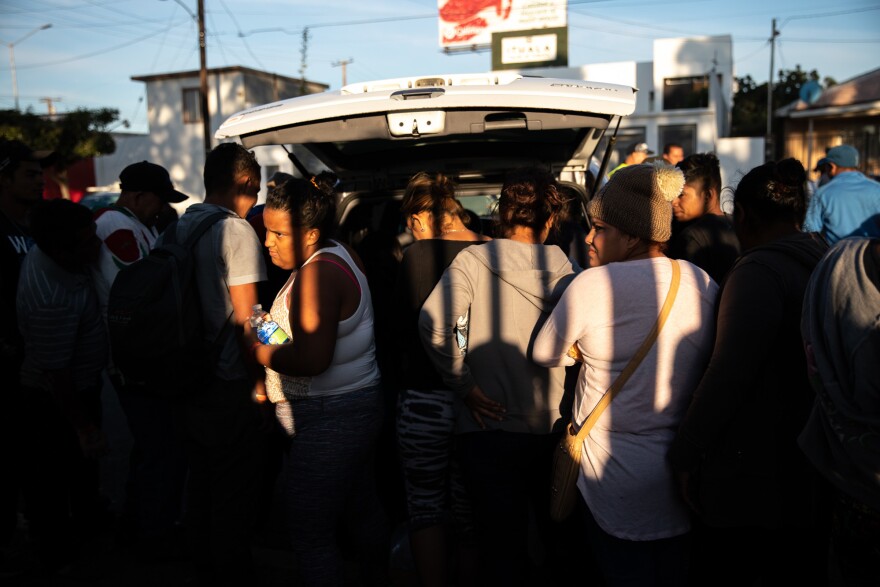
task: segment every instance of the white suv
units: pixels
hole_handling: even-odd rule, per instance
[[[584,183],[597,145],[605,132],[634,111],[636,90],[632,87],[570,79],[552,79],[497,72],[488,74],[448,75],[394,79],[348,85],[339,90],[303,96],[255,107],[229,117],[216,132],[216,139],[238,141],[247,148],[268,145],[282,145],[298,171],[306,177],[328,168],[340,178],[339,236],[350,241],[371,232],[396,229],[396,210],[408,179],[418,171],[441,172],[454,179],[464,206],[488,218],[506,172],[522,166],[538,166],[549,169],[584,202],[588,194]]]

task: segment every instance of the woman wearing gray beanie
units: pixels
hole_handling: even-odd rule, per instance
[[[687,261],[672,261],[663,255],[663,244],[671,237],[671,201],[680,194],[685,181],[680,170],[658,162],[627,167],[618,171],[589,204],[592,229],[586,238],[591,268],[576,276],[536,338],[532,359],[542,366],[572,365],[569,348],[582,359],[571,421],[577,430],[633,358],[654,327],[668,294],[674,296],[667,320],[649,350],[593,426],[583,444],[578,485],[589,540],[607,585],[683,585],[687,579],[690,521],[687,506],[678,494],[665,456],[711,353],[713,340],[713,310],[718,287],[705,272]],[[677,293],[673,287],[676,262],[679,275]]]

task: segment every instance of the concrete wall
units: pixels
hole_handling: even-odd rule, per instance
[[[148,135],[121,137],[115,154],[95,159],[97,184],[112,184],[118,180],[118,174],[125,166],[144,159],[162,165],[167,169],[176,188],[190,196],[190,200],[176,207],[182,210],[191,203],[204,200],[202,172],[204,164],[203,122],[183,123],[183,90],[199,87],[198,75],[188,77],[168,77],[147,83],[147,117],[150,131]],[[208,73],[208,105],[210,114],[211,144],[216,145],[213,134],[228,117],[241,110],[300,94],[300,83],[280,76],[254,75],[239,71],[227,71],[220,73]],[[263,184],[267,178],[266,167],[271,166],[287,172],[293,172],[293,167],[282,148],[266,147],[255,151],[264,171]],[[313,92],[323,88],[318,84],[308,82],[306,92]],[[265,187],[260,196],[261,202],[265,197]]]
[[[96,187],[106,187],[108,191],[117,191],[119,173],[129,164],[145,160],[149,160],[150,138],[148,134],[135,134],[113,133],[113,138],[116,143],[116,151],[112,154],[94,158],[95,177]]]
[[[707,37],[660,39],[654,40],[653,57],[653,86],[656,90],[658,111],[663,109],[663,79],[705,75],[714,72],[721,75],[721,92],[726,96],[733,96],[733,59],[732,38],[728,35]]]
[[[659,39],[654,42],[653,61],[600,63],[568,67],[524,69],[523,74],[586,80],[634,86],[638,89],[635,112],[621,122],[621,131],[616,150],[610,161],[610,169],[622,161],[628,147],[638,140],[645,140],[658,154],[662,148],[660,130],[668,126],[692,125],[696,127],[696,152],[716,151],[720,140],[727,134],[733,93],[733,79],[732,40],[729,35],[720,36],[689,38]],[[710,88],[709,107],[666,111],[663,108],[663,79],[707,75],[714,69],[716,76]]]

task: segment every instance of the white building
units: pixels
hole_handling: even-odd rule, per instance
[[[704,37],[659,39],[654,41],[652,61],[602,63],[560,68],[534,68],[522,70],[522,74],[616,83],[635,87],[639,90],[634,114],[622,120],[608,170],[624,159],[629,148],[639,142],[645,142],[659,154],[666,143],[682,144],[685,154],[713,151],[721,160],[723,185],[733,183],[746,171],[764,162],[763,138],[728,138],[734,89],[734,75],[732,38],[728,35]],[[95,159],[97,184],[112,185],[125,165],[144,159],[166,166],[177,188],[199,201],[203,198],[202,170],[204,161],[202,126],[198,103],[199,71],[133,76],[133,80],[146,83],[149,134],[145,136],[124,135],[116,154]],[[329,86],[243,67],[208,69],[209,103],[212,134],[226,118],[239,111],[266,103],[299,95],[324,91]],[[261,147],[255,150],[263,170],[263,184],[276,171],[295,172],[283,149],[275,147]],[[603,140],[596,155],[603,156],[607,138]],[[265,198],[265,187],[259,199]]]
[[[146,86],[148,121],[149,131],[147,135],[117,135],[117,153],[95,159],[96,181],[98,185],[109,186],[117,182],[120,171],[129,164],[146,159],[168,169],[176,188],[189,195],[196,201],[201,201],[204,196],[202,173],[205,153],[201,113],[199,105],[199,70],[131,77],[135,81],[144,82]],[[208,103],[212,144],[217,144],[212,135],[223,121],[236,112],[259,105],[303,94],[320,92],[328,89],[328,85],[238,66],[208,69]],[[263,165],[263,183],[277,168]]]
[[[729,138],[732,105],[735,89],[732,38],[728,35],[703,37],[658,39],[653,42],[653,61],[639,62],[634,61],[591,64],[574,67],[525,69],[522,73],[629,85],[638,89],[635,113],[622,121],[608,170],[620,163],[634,144],[645,141],[659,156],[665,144],[676,143],[682,146],[686,155],[698,152],[715,152],[720,158],[722,169],[722,182],[726,185],[740,174],[763,162],[763,139]],[[604,139],[599,148],[603,153],[606,143]]]

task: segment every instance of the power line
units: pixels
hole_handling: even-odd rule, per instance
[[[164,33],[166,29],[162,29],[137,38],[128,40],[124,43],[85,54],[71,57],[56,61],[33,64],[22,66],[18,66],[18,69],[31,69],[62,64],[92,57],[123,48],[128,47]]]
[[[241,39],[247,50],[260,67],[262,69],[267,69],[256,56],[242,33],[241,28],[238,23],[236,18],[229,9],[224,0],[219,0],[222,6],[237,29],[238,35]]]

